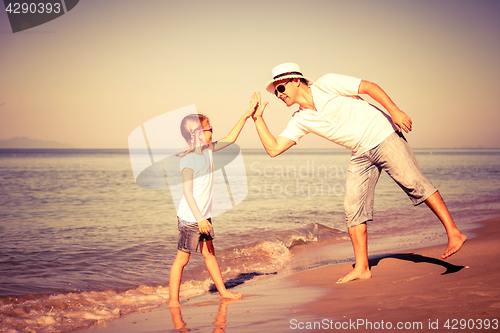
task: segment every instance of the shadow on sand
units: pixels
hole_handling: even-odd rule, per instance
[[[267,275],[276,275],[277,273],[278,272],[266,273],[253,272],[251,273],[241,273],[236,277],[232,279],[230,279],[224,282],[225,285],[227,289],[232,288],[245,282],[251,280],[256,277],[258,276]],[[215,284],[211,284],[209,288],[210,293],[211,292],[217,292],[217,290],[215,286]]]
[[[466,266],[460,266],[454,265],[442,260],[435,258],[423,256],[418,254],[410,253],[397,253],[395,254],[389,254],[381,256],[376,257],[369,259],[369,265],[370,269],[378,264],[382,259],[391,258],[409,261],[416,263],[428,263],[443,266],[446,270],[442,275],[454,273],[458,272]]]

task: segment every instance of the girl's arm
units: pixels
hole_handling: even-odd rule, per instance
[[[183,193],[188,205],[197,221],[200,233],[210,234],[211,223],[204,217],[198,207],[193,194],[193,180],[194,170],[186,167],[182,171],[183,189]]]
[[[222,149],[235,142],[239,135],[246,122],[253,114],[257,105],[257,101],[255,97],[250,101],[250,107],[240,119],[230,132],[226,137],[217,141],[214,146],[214,151]]]

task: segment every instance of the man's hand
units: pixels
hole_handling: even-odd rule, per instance
[[[208,220],[204,220],[197,223],[200,231],[200,233],[206,234],[210,234],[210,232],[212,225]]]
[[[398,110],[391,112],[391,117],[393,121],[393,122],[399,131],[403,130],[407,133],[411,131],[412,129],[412,122],[411,118],[402,111],[398,109]]]
[[[391,117],[393,122],[399,131],[403,130],[407,133],[412,130],[412,122],[409,116],[408,116],[396,106],[383,89],[376,84],[362,79],[357,93],[361,94],[367,94],[376,101],[384,107],[389,113]]]
[[[255,93],[254,93],[249,103],[249,109],[244,115],[244,116],[247,120],[248,118],[253,116],[258,107],[258,100]]]
[[[269,102],[265,102],[263,105],[261,102],[261,97],[260,92],[256,92],[258,93],[254,93],[252,97],[251,105],[254,105],[255,111],[252,116],[254,120],[255,120],[260,117],[262,117],[264,111],[268,103]]]

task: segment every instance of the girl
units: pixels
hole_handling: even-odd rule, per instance
[[[183,269],[188,263],[191,252],[196,251],[199,246],[208,270],[221,298],[240,299],[242,295],[228,291],[224,285],[212,242],[214,236],[211,221],[213,178],[213,171],[212,152],[222,149],[235,142],[247,120],[255,112],[255,97],[250,104],[250,109],[243,115],[226,138],[212,143],[212,128],[207,117],[200,114],[192,114],[185,117],[182,121],[180,127],[183,136],[189,146],[178,156],[182,157],[180,164],[183,183],[183,195],[177,213],[179,231],[178,246],[178,251],[170,272],[169,295],[169,307],[179,307],[179,291]]]

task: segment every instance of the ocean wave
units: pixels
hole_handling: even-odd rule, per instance
[[[97,322],[117,319],[121,316],[129,313],[148,310],[167,304],[169,298],[168,285],[164,286],[160,285],[152,286],[143,285],[124,291],[114,290],[92,291],[63,293],[51,295],[30,295],[0,298],[0,321],[2,325],[0,332],[12,333],[21,332],[66,332],[90,326]],[[285,268],[293,257],[290,249],[297,245],[320,240],[345,239],[345,233],[316,223],[311,223],[299,229],[257,233],[254,237],[262,241],[220,250],[217,256],[226,285],[232,287],[256,278],[273,275]],[[199,265],[191,269],[191,274],[187,274],[187,280],[181,285],[180,300],[216,290],[205,268]]]

